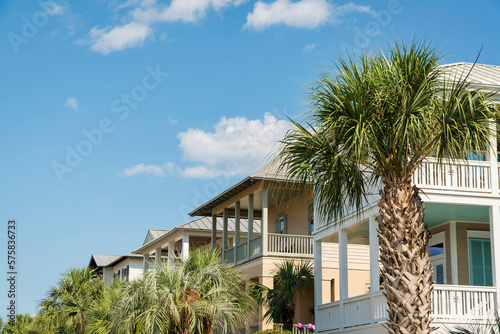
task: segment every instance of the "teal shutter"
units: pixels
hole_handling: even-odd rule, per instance
[[[489,239],[471,238],[469,240],[469,251],[470,271],[471,285],[480,286],[492,286],[492,274],[491,251],[491,243]]]

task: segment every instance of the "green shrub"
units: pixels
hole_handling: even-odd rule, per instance
[[[290,331],[286,330],[280,330],[278,326],[276,326],[272,329],[270,329],[258,331],[254,334],[292,334]]]

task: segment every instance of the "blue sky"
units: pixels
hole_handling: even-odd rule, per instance
[[[295,117],[306,109],[307,92],[305,88],[341,49],[371,48],[378,43],[384,45],[395,36],[409,40],[413,36],[426,38],[444,51],[444,62],[473,61],[482,45],[481,63],[500,65],[500,43],[496,34],[500,4],[493,0],[441,2],[396,0],[347,2],[324,0],[186,0],[158,1],[151,0],[27,1],[2,0],[0,4],[0,92],[0,155],[0,255],[6,252],[5,232],[8,218],[15,217],[19,222],[19,260],[18,311],[34,313],[38,302],[69,266],[87,266],[91,254],[123,254],[140,246],[149,228],[168,229],[188,220],[187,212],[258,168],[288,127],[283,114]],[[7,304],[5,279],[0,281],[0,305]],[[6,268],[5,259],[0,262],[2,268]],[[0,315],[6,315],[2,305]]]

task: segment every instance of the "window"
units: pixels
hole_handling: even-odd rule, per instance
[[[446,270],[445,233],[443,232],[439,232],[432,236],[429,244],[429,248],[431,259],[431,264],[433,268],[433,279],[436,284],[446,284]]]
[[[492,274],[491,251],[491,246],[490,239],[478,238],[469,238],[469,249],[470,271],[470,277],[471,285],[480,286],[492,286]]]
[[[286,215],[283,213],[279,215],[276,221],[276,227],[275,229],[277,234],[286,234],[287,227],[286,220]]]
[[[486,154],[483,152],[468,152],[467,155],[467,159],[473,161],[486,161]]]
[[[331,299],[330,300],[331,302],[335,301],[335,280],[333,279],[331,279],[330,286],[330,295]]]
[[[314,209],[313,202],[311,201],[308,206],[308,232],[310,236],[312,236],[314,232]]]

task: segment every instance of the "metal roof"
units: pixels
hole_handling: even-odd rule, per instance
[[[143,244],[144,245],[152,241],[168,232],[169,230],[151,229],[149,229]]]
[[[175,227],[156,239],[144,245],[133,251],[136,255],[139,251],[140,252],[150,244],[158,240],[166,240],[172,234],[177,231],[182,231],[186,230],[193,231],[212,231],[212,217],[201,217],[182,224]],[[240,219],[240,233],[248,233],[248,219]],[[261,233],[261,221],[257,219],[254,219],[254,223],[253,232],[257,234],[257,233]],[[235,218],[228,218],[228,232],[235,232]],[[223,229],[223,217],[217,217],[217,231],[221,232]]]
[[[291,182],[292,180],[285,175],[287,174],[283,170],[279,171],[279,162],[275,159],[270,161],[254,173],[207,202],[197,208],[188,214],[191,216],[211,216],[212,214],[211,210],[215,207],[236,195],[256,183],[265,180],[272,181]]]
[[[493,65],[477,64],[465,62],[455,63],[438,66],[443,72],[444,77],[448,80],[452,81],[461,78],[465,79],[468,74],[467,82],[484,87],[500,87],[500,66]]]
[[[92,254],[89,266],[90,267],[91,267],[93,262],[96,267],[103,267],[107,266],[107,265],[120,257],[121,256],[113,255],[112,255]]]

